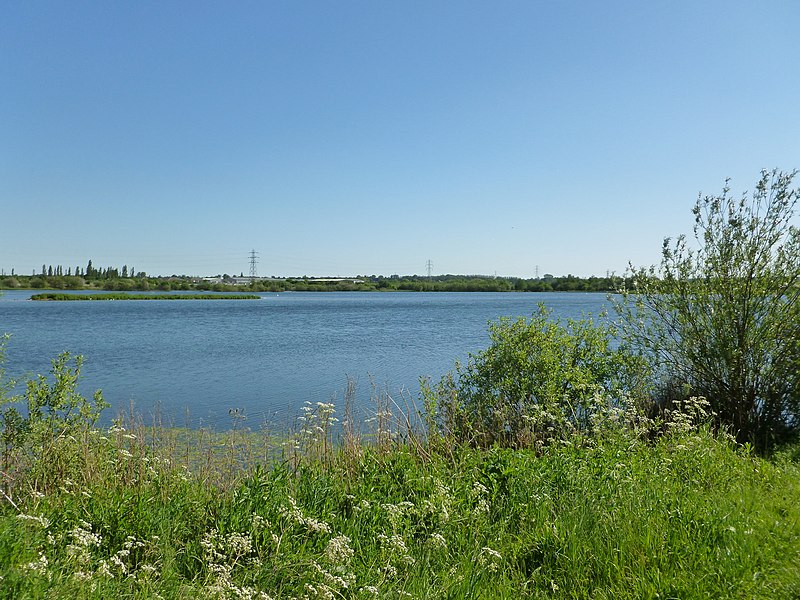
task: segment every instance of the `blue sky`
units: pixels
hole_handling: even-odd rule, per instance
[[[251,248],[258,252],[260,276],[422,274],[429,259],[435,273],[486,274],[532,277],[535,272],[584,276],[657,263],[664,236],[692,232],[691,206],[699,193],[718,193],[729,176],[736,192],[751,189],[762,168],[800,168],[800,2],[774,2],[366,1],[314,2],[288,0],[248,2],[4,2],[0,11],[0,270],[29,273],[43,264],[129,266],[155,274],[247,273]]]

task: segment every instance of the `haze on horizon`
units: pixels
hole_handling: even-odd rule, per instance
[[[761,169],[800,167],[798,2],[473,2],[302,2],[8,3],[0,10],[0,184],[0,270],[29,274],[43,265],[132,267],[154,275],[248,273],[250,249],[259,252],[259,276],[305,276],[424,274],[429,259],[434,273],[491,274],[531,278],[535,272],[589,276],[658,262],[662,238],[692,231],[691,207],[698,194],[717,194],[728,177],[736,195],[752,188]]]

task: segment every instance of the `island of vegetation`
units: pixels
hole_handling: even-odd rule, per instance
[[[800,599],[800,232],[792,221],[800,190],[790,187],[795,173],[764,172],[750,198],[734,199],[728,192],[699,199],[695,207],[695,244],[665,239],[660,266],[635,270],[615,298],[616,319],[557,320],[544,306],[532,318],[501,319],[490,326],[490,346],[437,382],[422,381],[417,407],[376,392],[372,418],[357,424],[349,387],[342,408],[329,403],[305,404],[291,432],[250,431],[235,408],[230,432],[182,431],[123,413],[109,425],[100,418],[107,405],[99,391],[89,399],[77,390],[82,360],[64,353],[54,360],[51,375],[31,377],[20,393],[0,374],[0,596],[10,598],[402,599],[479,598],[594,599],[689,598]]]
[[[33,295],[30,299],[34,301],[84,301],[107,300],[256,300],[261,297],[253,294],[137,294],[115,293],[78,294],[60,293],[43,293]]]

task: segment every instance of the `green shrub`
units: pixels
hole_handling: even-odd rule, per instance
[[[591,434],[610,411],[619,413],[635,406],[647,380],[644,365],[632,352],[617,344],[611,324],[596,322],[590,318],[577,320],[569,319],[564,326],[541,304],[539,311],[529,319],[502,319],[490,324],[490,348],[470,357],[467,367],[457,365],[455,374],[447,375],[434,389],[424,388],[426,408],[435,426],[454,436],[457,441],[484,446],[495,444],[514,446],[540,445],[556,439],[563,439],[573,434]]]
[[[4,373],[0,370],[0,448],[5,487],[13,479],[18,487],[23,480],[28,480],[33,486],[45,488],[59,484],[66,470],[80,468],[72,459],[75,444],[95,425],[103,409],[108,406],[99,391],[89,400],[76,391],[82,364],[82,356],[73,357],[65,351],[52,361],[51,379],[41,374],[28,380],[23,395],[11,395],[14,383],[5,380]],[[0,363],[6,358],[3,351],[0,355]]]

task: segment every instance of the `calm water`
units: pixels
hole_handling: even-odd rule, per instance
[[[303,401],[341,401],[348,377],[357,381],[357,402],[367,402],[374,384],[396,396],[405,393],[416,400],[421,375],[437,379],[453,368],[454,362],[487,347],[487,322],[502,316],[530,316],[541,301],[561,317],[579,317],[584,313],[597,314],[606,304],[605,294],[425,293],[298,293],[262,294],[261,300],[56,302],[29,302],[31,292],[7,291],[0,298],[0,332],[13,334],[7,349],[6,374],[46,373],[54,356],[64,350],[85,356],[81,389],[87,395],[100,388],[112,408],[106,413],[111,416],[133,404],[147,418],[155,409],[178,424],[224,426],[230,424],[228,409],[241,408],[252,427],[265,420],[279,421],[297,413]]]

